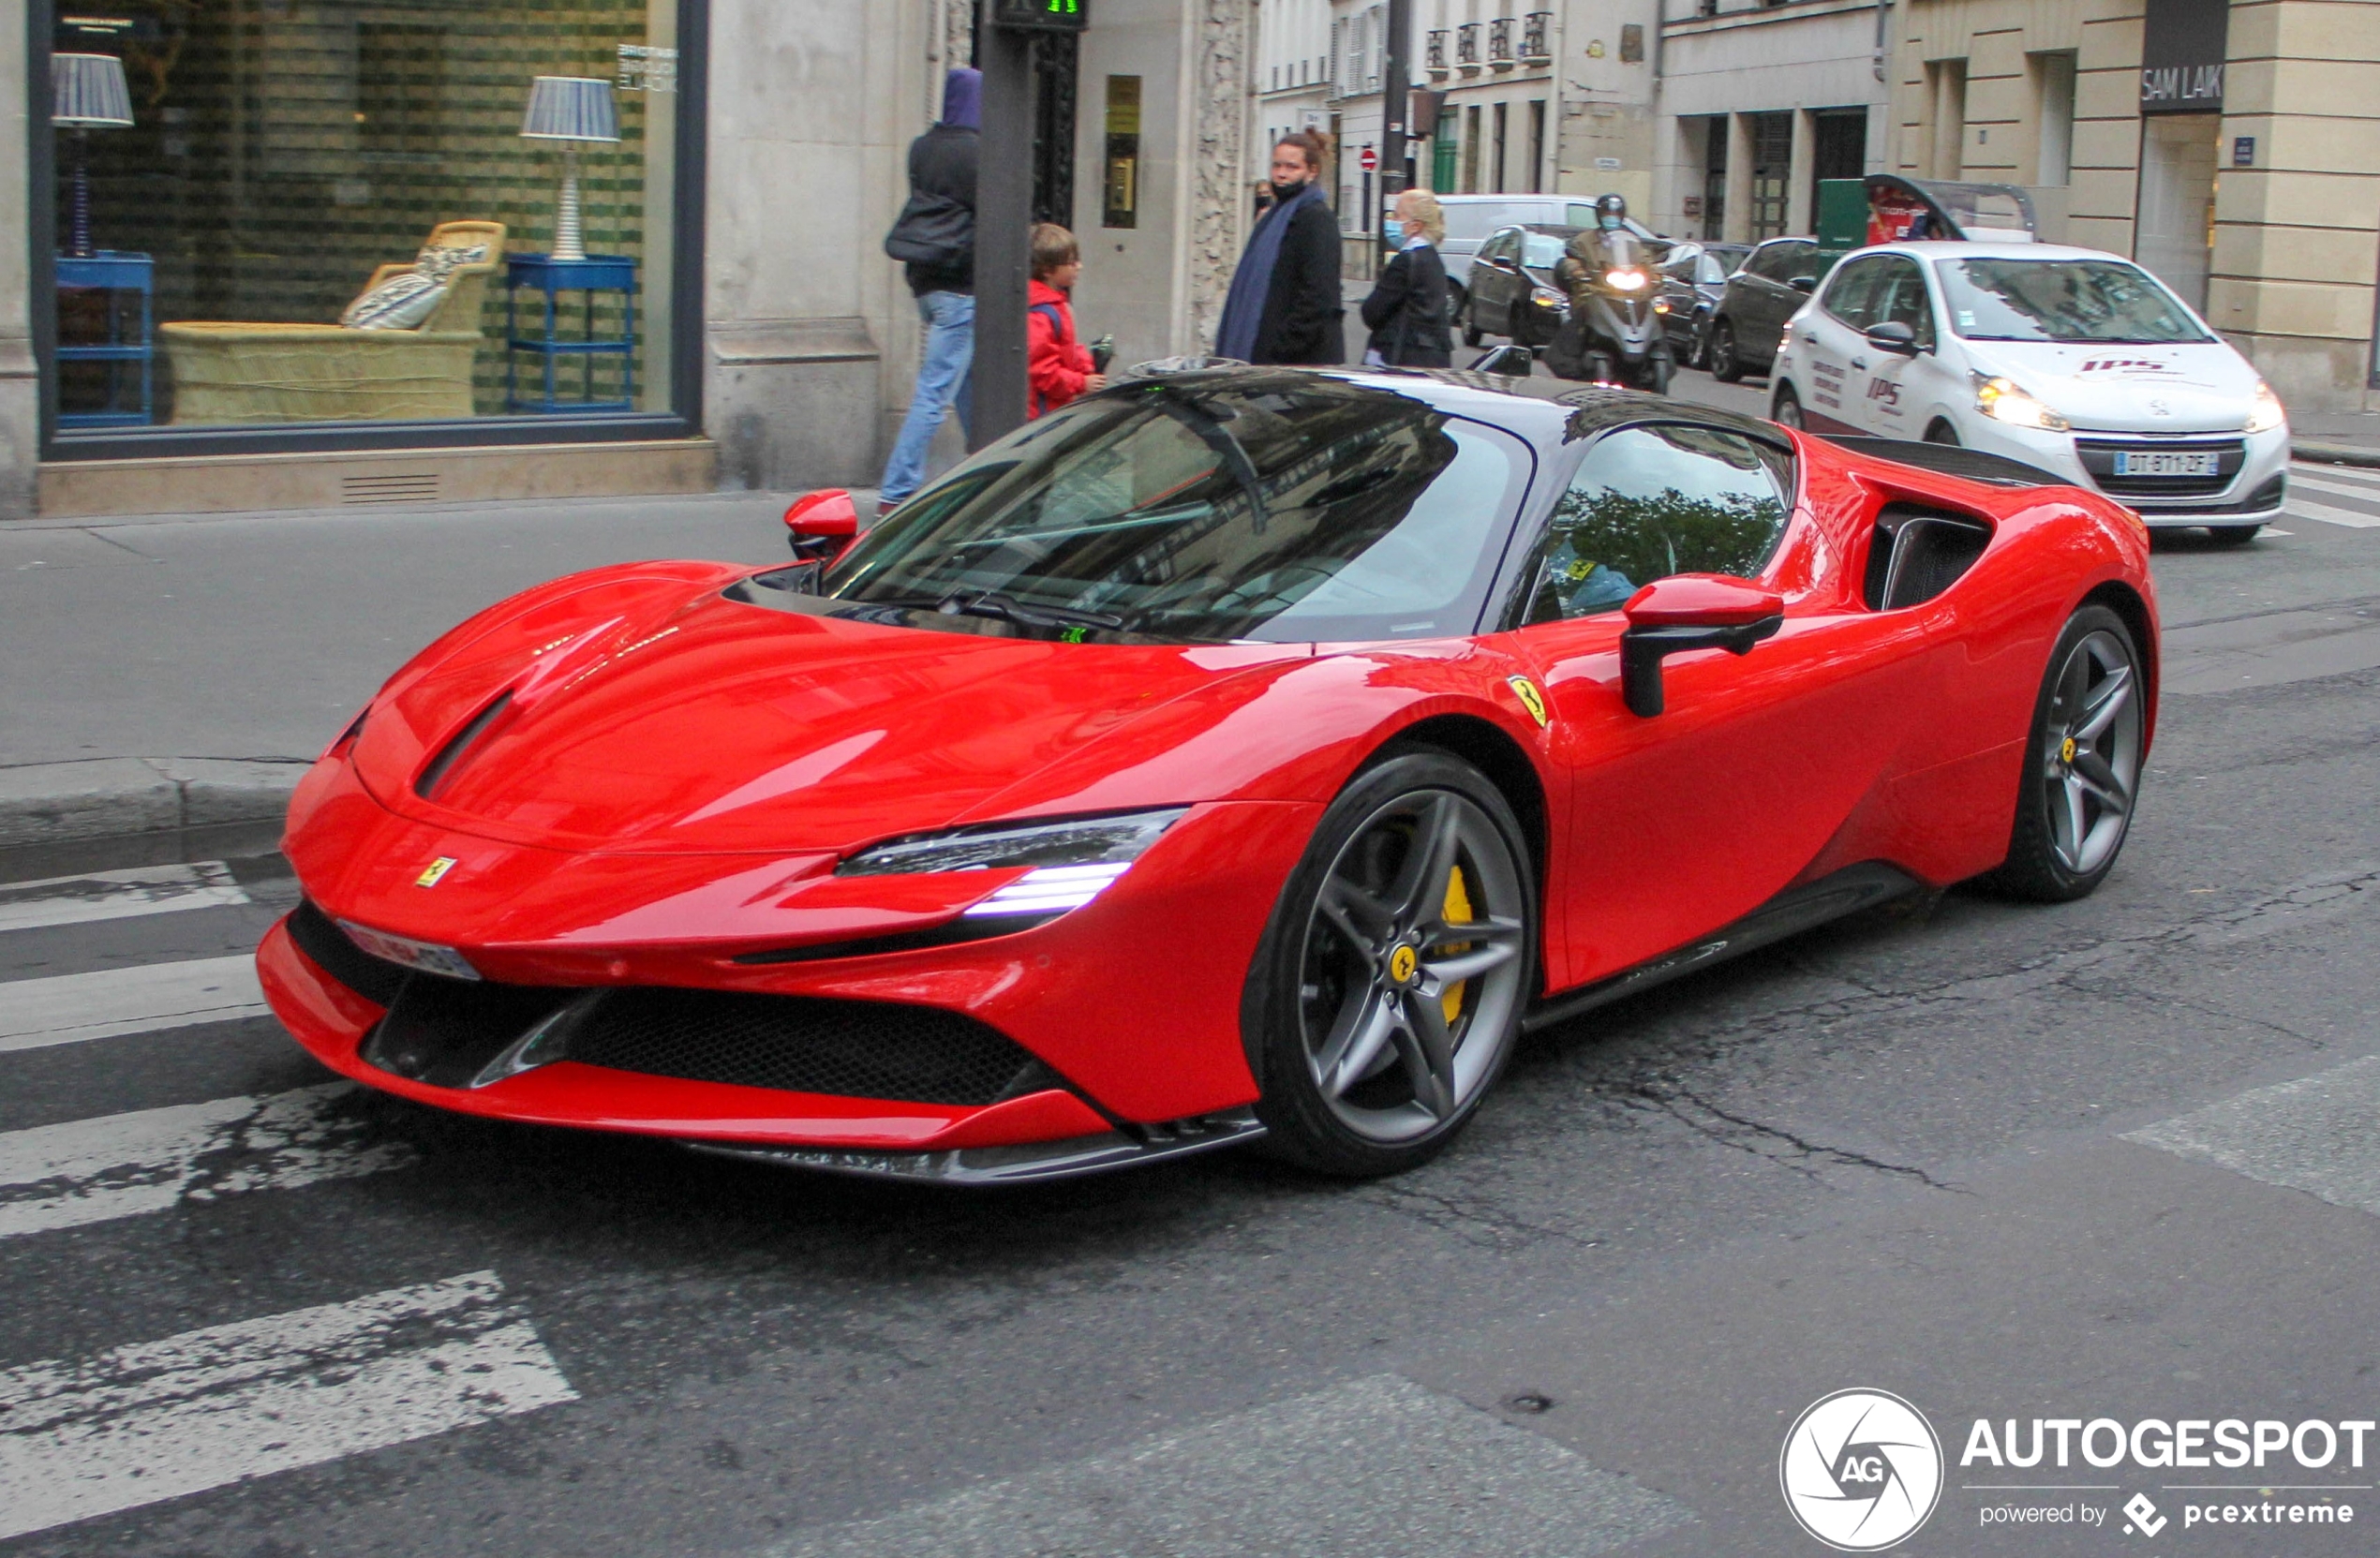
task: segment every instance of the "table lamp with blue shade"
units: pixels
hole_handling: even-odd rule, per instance
[[[51,56],[53,89],[52,126],[71,131],[71,205],[67,254],[75,259],[94,256],[90,227],[90,193],[87,165],[87,131],[93,128],[126,127],[134,124],[126,77],[121,61],[114,56],[82,53],[57,53]]]
[[[581,228],[577,158],[579,144],[615,142],[620,140],[611,82],[603,78],[534,77],[521,133],[524,139],[561,141],[565,155],[564,174],[558,203],[556,231],[550,258],[558,260],[578,260],[586,259]]]

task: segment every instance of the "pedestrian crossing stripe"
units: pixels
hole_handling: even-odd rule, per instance
[[[223,863],[211,861],[103,871],[0,885],[0,932],[4,932],[246,903],[252,901]]]
[[[120,1347],[88,1358],[49,1359],[0,1372],[0,1540],[576,1401],[578,1394],[493,1271],[483,1271]]]
[[[152,964],[0,983],[0,1053],[266,1015],[267,1010],[252,954]]]

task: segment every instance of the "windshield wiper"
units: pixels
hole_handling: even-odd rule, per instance
[[[936,603],[935,609],[944,615],[982,616],[1029,626],[1056,628],[1084,626],[1121,630],[1124,619],[1112,614],[1064,607],[1026,603],[996,591],[962,589],[950,593]]]

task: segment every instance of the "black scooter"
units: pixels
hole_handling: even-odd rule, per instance
[[[1641,240],[1623,228],[1595,233],[1592,243],[1565,256],[1559,271],[1572,300],[1562,340],[1547,354],[1548,366],[1560,377],[1609,383],[1666,394],[1675,364],[1657,307],[1658,281]]]

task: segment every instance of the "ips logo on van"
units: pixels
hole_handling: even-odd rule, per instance
[[[1830,1394],[1805,1411],[1787,1436],[1779,1462],[1780,1484],[1790,1511],[1809,1535],[1837,1551],[1864,1553],[1892,1547],[1918,1530],[1932,1514],[1942,1488],[1943,1462],[1939,1440],[1925,1417],[1901,1398],[1877,1390],[1852,1389]]]

